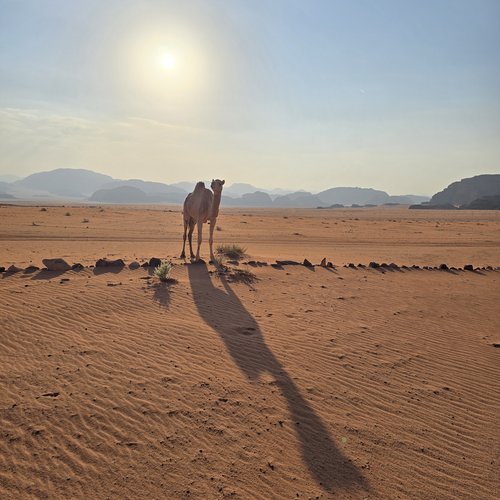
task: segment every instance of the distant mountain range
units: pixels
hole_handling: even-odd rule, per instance
[[[417,209],[500,209],[500,174],[484,174],[460,180],[449,185],[448,187],[432,196],[431,201],[418,205],[413,205],[409,208]]]
[[[227,186],[223,192],[222,206],[245,207],[318,208],[334,208],[342,206],[402,205],[412,205],[417,208],[436,208],[445,206],[456,207],[470,204],[474,207],[490,206],[500,194],[500,174],[489,174],[455,182],[431,198],[412,194],[392,196],[383,191],[369,188],[351,187],[334,187],[315,193],[303,191],[292,192],[281,188],[270,190],[243,183],[237,183]],[[182,204],[187,194],[194,188],[195,182],[180,182],[173,184],[146,181],[138,179],[121,180],[89,170],[81,169],[58,169],[46,172],[41,172],[10,182],[0,181],[0,200],[57,200],[84,201],[104,203],[165,203]],[[486,200],[476,201],[485,197],[491,197]],[[5,175],[1,179],[13,178]]]

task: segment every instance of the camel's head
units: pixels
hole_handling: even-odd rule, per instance
[[[221,194],[223,187],[224,183],[225,185],[225,180],[221,180],[217,179],[216,180],[212,179],[211,186],[212,191],[216,194]]]

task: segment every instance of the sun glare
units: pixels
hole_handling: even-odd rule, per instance
[[[173,70],[176,66],[176,58],[170,53],[163,53],[160,59],[162,67],[167,70]]]
[[[135,92],[140,92],[143,96],[154,100],[157,106],[164,104],[182,106],[187,109],[203,96],[210,83],[209,77],[207,57],[196,37],[192,37],[190,33],[171,28],[167,37],[164,33],[156,33],[151,29],[144,32],[139,31],[124,45],[123,56],[128,78]]]

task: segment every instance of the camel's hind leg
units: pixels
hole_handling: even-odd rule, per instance
[[[184,259],[185,257],[185,252],[186,238],[188,223],[188,222],[185,217],[184,220],[184,227],[183,240],[183,244],[182,251],[180,257],[180,258]]]
[[[195,224],[194,220],[191,218],[190,217],[189,223],[189,227],[188,238],[189,242],[190,254],[191,259],[194,259],[195,255],[194,255],[192,247],[192,235],[194,230]]]

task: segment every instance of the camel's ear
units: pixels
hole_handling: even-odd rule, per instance
[[[222,180],[222,183],[220,184],[224,185],[225,184],[225,180]]]

